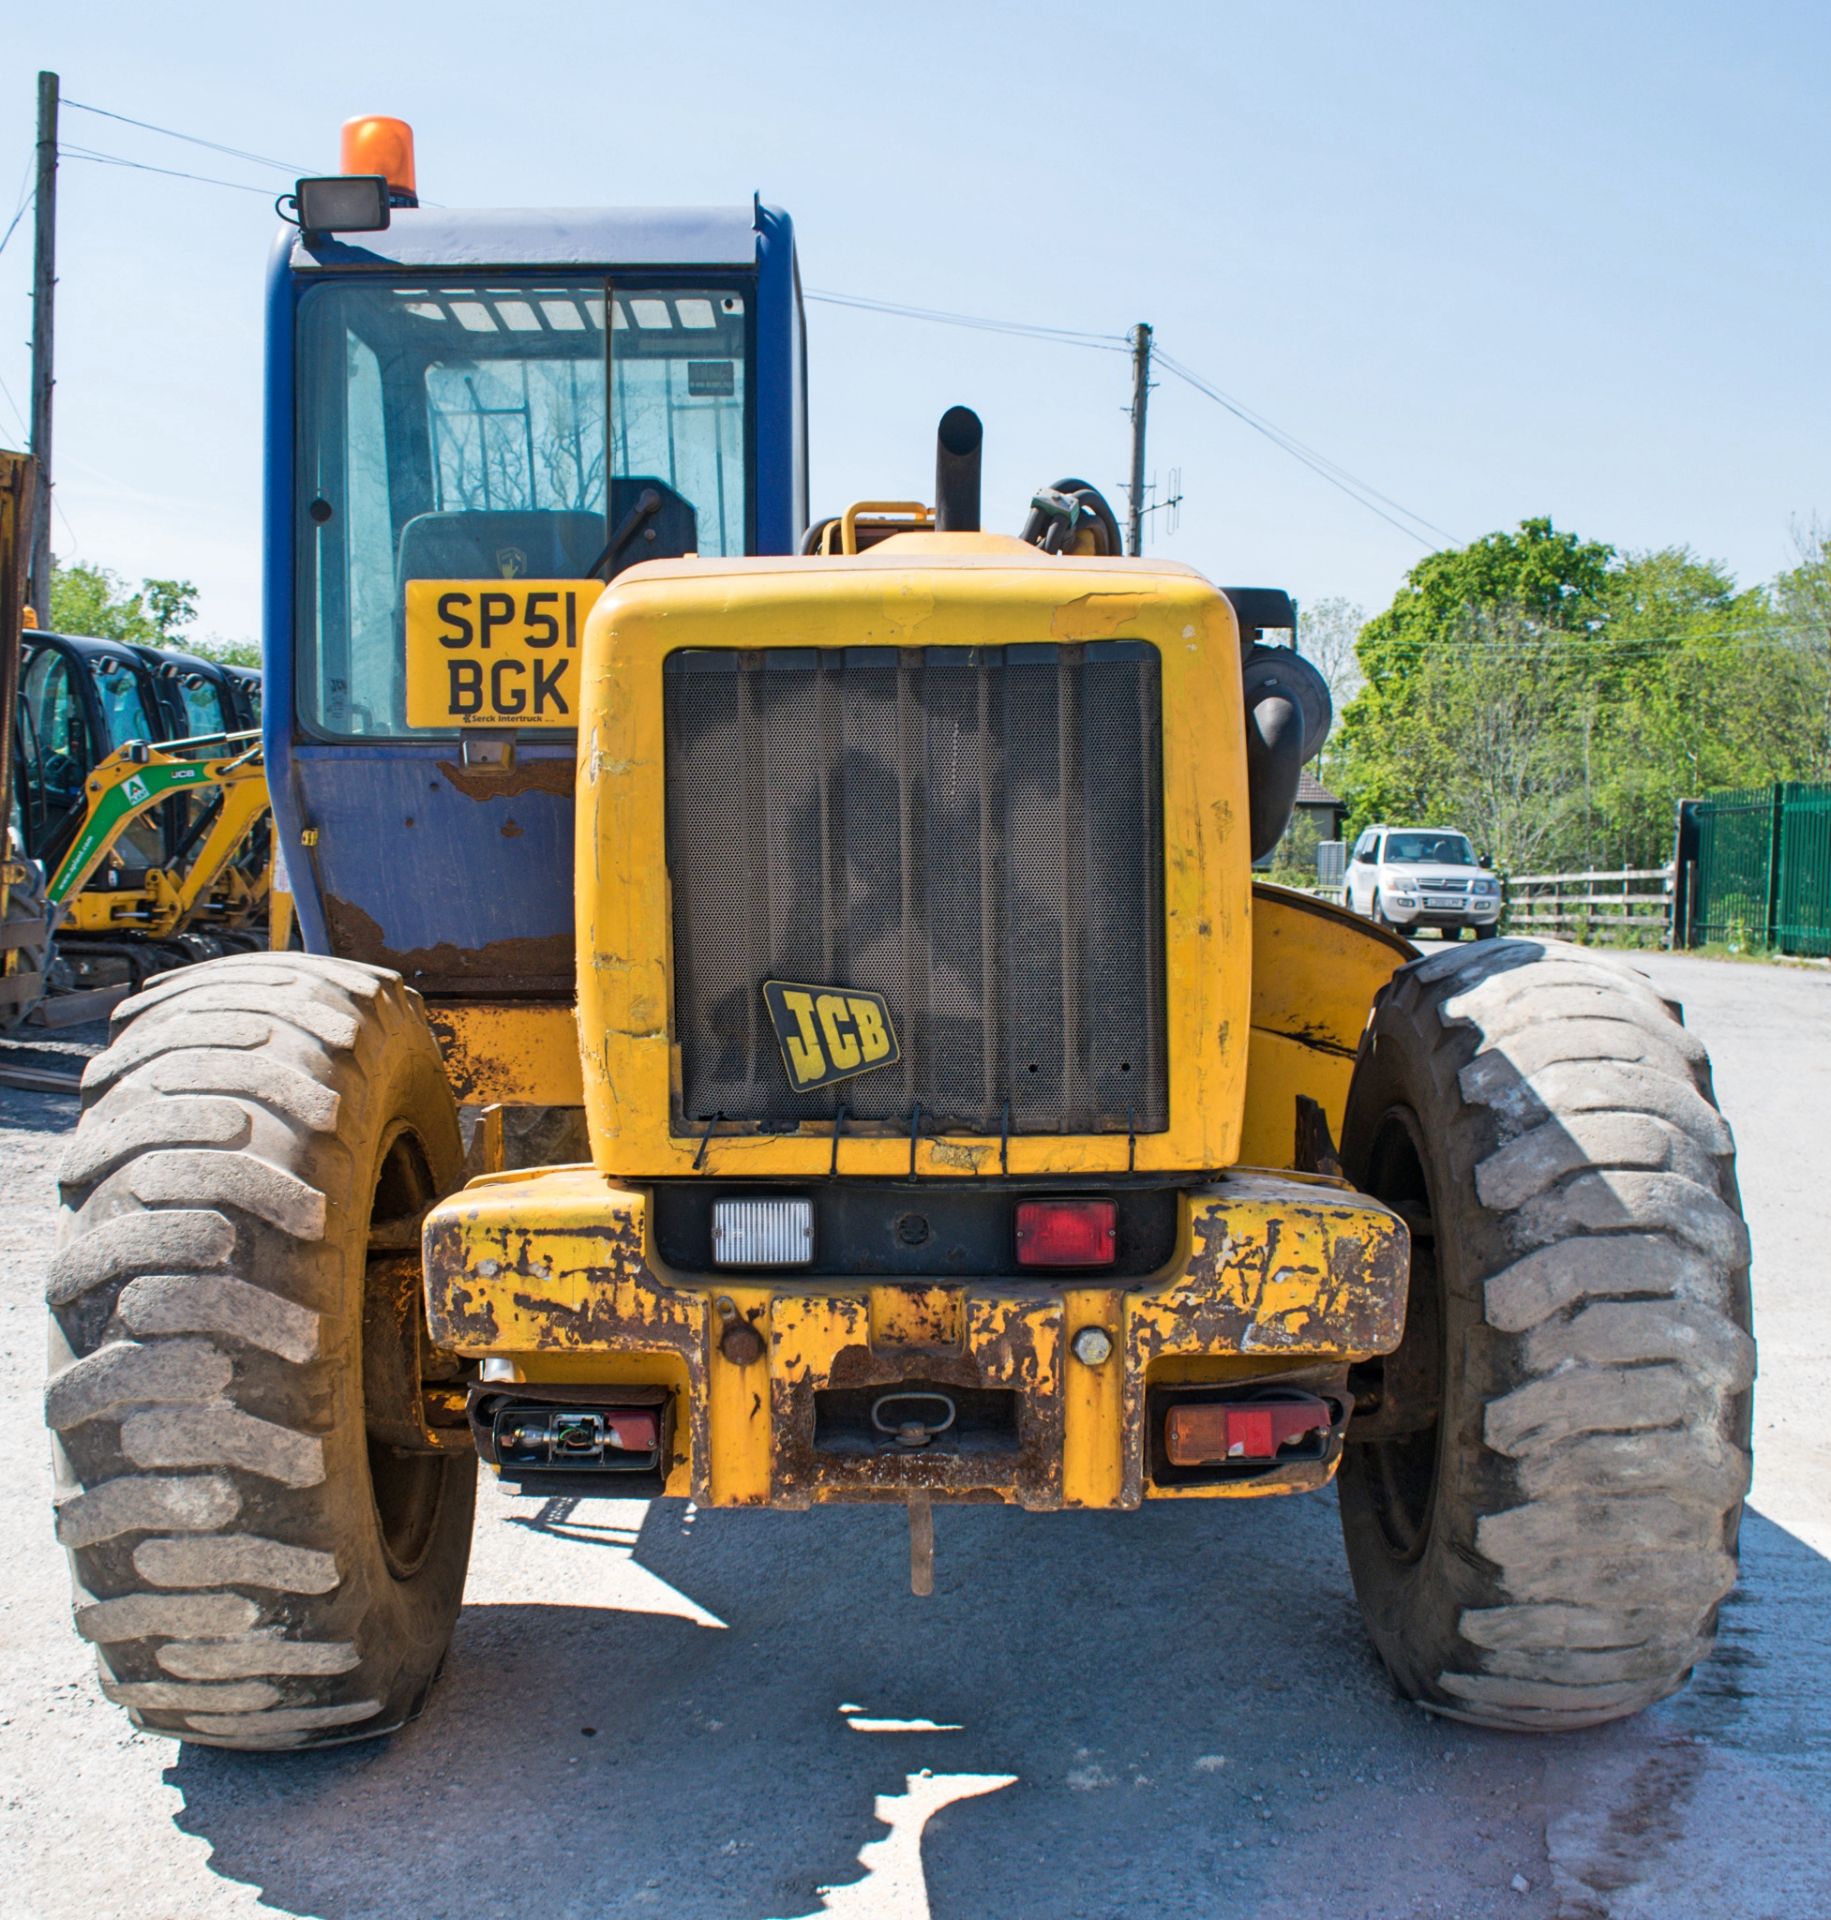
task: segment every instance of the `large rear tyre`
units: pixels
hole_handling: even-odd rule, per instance
[[[1748,1475],[1753,1352],[1747,1283],[1748,1242],[1737,1199],[1730,1132],[1715,1107],[1705,1053],[1641,976],[1569,946],[1514,940],[1461,947],[1406,966],[1380,995],[1357,1063],[1343,1134],[1347,1172],[1413,1223],[1414,1261],[1405,1346],[1365,1374],[1340,1478],[1340,1509],[1353,1580],[1370,1635],[1400,1692],[1445,1715],[1505,1729],[1571,1729],[1625,1716],[1676,1690],[1712,1648],[1717,1605],[1736,1579],[1736,1536]]]
[[[476,1475],[475,1456],[399,1450],[370,1440],[364,1369],[365,1300],[389,1251],[412,1245],[418,1216],[458,1183],[461,1157],[455,1107],[418,998],[392,972],[319,957],[255,954],[202,963],[156,983],[117,1010],[115,1039],[84,1076],[84,1111],[61,1170],[65,1214],[48,1290],[52,1319],[47,1418],[55,1436],[59,1537],[71,1555],[78,1630],[98,1645],[104,1689],[141,1728],[218,1746],[291,1749],[386,1733],[419,1711],[449,1644],[468,1560]]]

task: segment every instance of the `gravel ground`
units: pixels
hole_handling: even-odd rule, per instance
[[[1831,1368],[1822,1302],[1830,1231],[1831,975],[1660,957],[1648,967],[1714,1052],[1721,1101],[1739,1133],[1762,1348],[1755,1487],[1719,1655],[1682,1696],[1626,1725],[1557,1739],[1498,1736],[1435,1721],[1391,1698],[1359,1629],[1330,1499],[1157,1505],[1136,1516],[939,1512],[935,1598],[909,1597],[901,1516],[865,1510],[786,1515],[698,1513],[680,1502],[542,1502],[485,1494],[467,1600],[443,1685],[422,1720],[389,1743],[288,1758],[207,1752],[136,1734],[99,1696],[88,1651],[70,1631],[65,1566],[50,1537],[48,1452],[40,1423],[42,1274],[55,1223],[50,1173],[74,1100],[0,1091],[0,1435],[18,1464],[0,1497],[0,1842],[0,1914],[39,1916],[540,1916],[544,1920],[656,1914],[686,1920],[1152,1915],[1520,1916],[1522,1920],[1799,1920],[1831,1911],[1831,1445],[1818,1409]]]

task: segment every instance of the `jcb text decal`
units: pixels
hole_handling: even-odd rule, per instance
[[[577,725],[580,644],[585,619],[603,588],[599,581],[501,579],[492,581],[409,581],[405,591],[407,721],[410,726],[444,729],[469,727],[570,728]]]
[[[763,994],[794,1089],[804,1091],[899,1061],[900,1053],[886,1001],[880,994],[850,987],[770,981],[763,983]]]

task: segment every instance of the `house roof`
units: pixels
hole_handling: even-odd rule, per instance
[[[1294,805],[1302,807],[1345,809],[1347,803],[1324,786],[1306,767],[1301,772]]]

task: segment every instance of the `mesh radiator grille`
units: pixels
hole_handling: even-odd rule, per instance
[[[836,1115],[908,1124],[919,1103],[924,1131],[1013,1132],[1160,1132],[1166,1127],[1159,666],[1153,647],[1122,641],[1077,646],[688,650],[669,655],[664,668],[667,853],[673,905],[675,1029],[681,1055],[681,1122],[731,1119],[773,1128]],[[886,996],[903,1051],[899,1062],[804,1094],[792,1089],[760,989],[769,978],[868,989]]]

